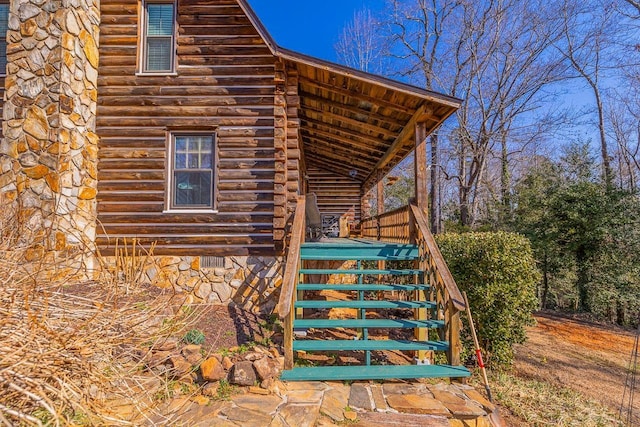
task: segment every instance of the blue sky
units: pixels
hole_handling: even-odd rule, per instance
[[[319,2],[300,0],[248,0],[251,6],[279,45],[292,50],[335,62],[336,58],[334,46],[345,24],[353,18],[354,12],[361,9],[365,6],[373,11],[378,10],[383,6],[385,0],[325,0]]]

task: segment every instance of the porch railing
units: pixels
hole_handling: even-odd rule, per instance
[[[305,238],[305,196],[298,196],[291,229],[290,239],[280,295],[277,310],[279,317],[283,324],[284,334],[284,343],[285,369],[292,369],[294,364],[293,355],[293,323],[295,314],[293,309],[299,277],[298,271],[300,264],[300,251]]]
[[[363,237],[376,239],[383,241],[405,243],[417,243],[419,250],[419,269],[423,271],[425,280],[431,285],[431,299],[437,303],[435,314],[438,320],[443,320],[445,324],[441,338],[449,341],[448,362],[452,365],[460,365],[460,321],[459,312],[466,308],[462,295],[438,247],[434,237],[430,230],[427,218],[423,212],[414,202],[409,205],[371,218],[364,219],[362,225]],[[427,315],[425,311],[417,311],[415,316],[421,319]],[[426,298],[423,294],[419,299]]]
[[[362,221],[362,237],[367,238],[397,243],[409,243],[411,240],[411,225],[410,210],[409,206],[404,206],[393,210],[373,217],[367,218]]]

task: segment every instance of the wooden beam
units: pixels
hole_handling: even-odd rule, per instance
[[[338,135],[352,139],[359,139],[367,142],[367,146],[377,146],[376,150],[380,152],[381,156],[386,150],[386,141],[383,139],[372,137],[354,130],[341,128],[337,128],[327,123],[307,117],[304,117],[300,119],[302,123],[301,127],[309,127],[313,126],[314,129],[321,129],[325,132],[334,132]]]
[[[378,171],[377,180],[376,192],[377,196],[377,214],[379,215],[385,213],[384,201],[385,203],[384,196],[384,184],[383,182],[384,176],[381,171]]]
[[[362,182],[362,179],[357,178],[364,175],[368,169],[352,164],[346,164],[337,160],[329,159],[315,153],[307,151],[306,154],[308,165],[313,165],[322,169],[332,170],[337,173],[346,177],[349,176],[349,170],[355,169],[358,173],[354,180]]]
[[[314,107],[304,104],[304,97],[301,108],[301,117],[306,117],[309,112],[316,113],[323,117],[329,118],[335,120],[341,123],[349,124],[353,126],[360,127],[370,130],[370,134],[373,133],[377,135],[380,134],[386,137],[392,138],[396,136],[397,132],[365,122],[349,117],[327,111],[320,108]]]
[[[303,133],[320,137],[325,138],[329,141],[334,141],[368,153],[369,155],[373,154],[377,158],[384,153],[384,149],[358,141],[357,141],[350,137],[346,137],[339,134],[337,132],[327,131],[315,127],[305,126],[301,128]]]
[[[423,105],[416,112],[401,132],[397,136],[394,141],[377,163],[369,175],[365,180],[365,185],[370,185],[372,180],[376,177],[377,171],[382,169],[390,162],[400,149],[414,134],[415,130],[415,126],[425,114],[429,113]]]
[[[321,146],[325,146],[336,154],[350,156],[361,156],[360,158],[365,160],[369,163],[374,164],[378,157],[376,154],[370,151],[353,145],[341,140],[327,137],[323,138],[309,133],[308,129],[302,133],[303,137],[307,140]]]
[[[414,112],[415,108],[408,107],[400,104],[394,103],[378,98],[372,97],[357,91],[351,89],[339,87],[325,83],[320,82],[303,77],[300,77],[300,84],[340,94],[346,96],[356,97],[365,101],[381,106],[385,108],[389,108],[409,114]]]
[[[426,126],[424,122],[419,122],[415,124],[415,156],[414,165],[415,187],[415,197],[417,206],[427,212],[428,206],[427,175],[426,140]]]
[[[393,126],[401,128],[406,119],[393,119],[392,117],[384,115],[349,104],[319,96],[306,94],[301,94],[301,98],[304,100],[318,103],[322,103],[330,106],[334,109],[339,110],[336,114],[341,114],[341,112],[346,112],[354,114],[366,115],[369,119],[378,120],[376,121],[387,123]],[[406,117],[407,114],[402,114]]]

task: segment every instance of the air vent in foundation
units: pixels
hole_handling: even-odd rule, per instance
[[[201,269],[202,268],[224,268],[225,264],[225,258],[223,257],[209,256],[202,256],[200,262]]]

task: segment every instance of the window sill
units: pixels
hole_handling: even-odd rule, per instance
[[[137,72],[136,71],[135,76],[153,77],[178,76],[178,72]]]
[[[205,209],[165,209],[164,211],[163,209],[163,214],[217,214],[219,210]]]

